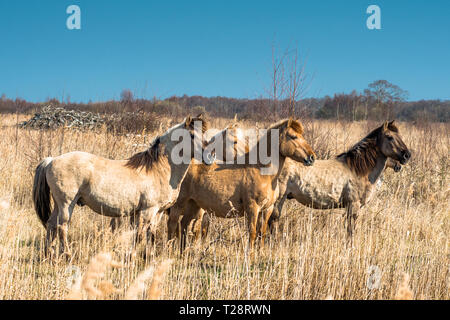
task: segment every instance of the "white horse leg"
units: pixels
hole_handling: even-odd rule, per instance
[[[55,241],[57,234],[60,242],[59,254],[66,254],[69,256],[71,256],[67,238],[68,226],[73,210],[73,204],[63,203],[58,203],[58,201],[54,199],[55,206],[49,219],[47,225],[46,252],[51,255],[56,254]]]
[[[58,217],[58,232],[60,244],[60,254],[64,254],[70,257],[71,255],[71,251],[69,246],[67,237],[68,229],[68,225],[70,221],[72,215],[73,209],[75,203],[69,204],[71,205],[66,204],[59,208]]]

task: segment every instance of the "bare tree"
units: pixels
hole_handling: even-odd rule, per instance
[[[288,64],[288,76],[287,83],[288,107],[289,116],[294,116],[296,112],[295,108],[297,103],[304,95],[306,91],[309,79],[308,75],[306,74],[305,69],[306,64],[300,60],[298,53],[298,48],[295,48],[288,56],[287,62]],[[303,117],[307,114],[302,114]]]
[[[369,84],[368,88],[364,92],[368,99],[372,101],[375,106],[376,111],[380,116],[386,120],[392,119],[395,115],[395,106],[400,102],[404,101],[408,97],[408,92],[400,88],[400,87],[385,80],[378,80]]]
[[[275,114],[279,114],[281,110],[280,111],[280,106],[279,101],[283,99],[284,95],[285,86],[284,71],[285,73],[284,66],[284,61],[288,52],[285,52],[281,55],[278,54],[275,44],[272,44],[272,62],[271,85],[271,91],[269,94],[270,99],[273,101],[273,110]]]
[[[133,102],[134,98],[132,91],[128,89],[123,89],[121,93],[121,102],[125,104],[127,104]]]
[[[273,43],[272,50],[271,86],[268,91],[270,99],[272,103],[273,113],[280,117],[295,116],[299,112],[296,112],[296,107],[305,94],[309,80],[310,80],[305,70],[306,63],[300,58],[297,46],[294,50],[287,49],[279,53],[280,51]]]

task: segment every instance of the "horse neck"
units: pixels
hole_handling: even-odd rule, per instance
[[[375,184],[382,174],[385,168],[387,159],[381,152],[378,152],[376,163],[373,169],[369,172],[368,177],[369,180],[371,184]]]
[[[162,175],[166,175],[166,180],[171,189],[178,189],[180,186],[189,168],[190,163],[186,164],[182,163],[180,164],[176,164],[172,161],[171,156],[171,151],[173,151],[165,146],[161,150],[161,155],[158,160],[157,166],[159,170]]]
[[[260,149],[262,146],[262,141],[266,138],[266,146],[267,150],[264,151],[266,156],[271,152],[272,138],[272,130],[268,129],[266,133],[259,139],[257,141],[255,145],[245,152],[245,159],[246,163],[250,163],[250,156],[253,152],[257,154],[257,159],[256,164],[252,165],[252,166],[257,168],[270,170],[271,166],[274,172],[266,175],[272,175],[274,179],[278,179],[285,162],[286,157],[282,155],[279,151],[281,146],[278,146],[278,151],[277,155],[278,159],[278,166],[275,172],[273,166],[275,165],[271,163],[267,164],[262,164],[260,157]],[[272,154],[270,156],[272,159]]]

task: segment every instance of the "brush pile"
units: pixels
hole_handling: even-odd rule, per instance
[[[42,129],[54,129],[58,127],[92,129],[100,126],[104,123],[104,119],[99,114],[95,114],[91,112],[87,112],[74,110],[70,110],[60,107],[54,107],[49,105],[42,108],[40,112],[36,113],[30,120],[20,123],[19,127],[23,128]]]

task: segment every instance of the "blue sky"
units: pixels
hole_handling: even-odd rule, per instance
[[[271,47],[274,40],[280,48],[298,46],[302,56],[307,58],[306,72],[314,77],[305,96],[316,97],[354,90],[362,91],[371,81],[385,79],[410,92],[409,100],[428,99],[450,99],[450,1],[381,0],[363,1],[352,0],[338,1],[213,1],[166,1],[44,0],[0,0],[0,92],[12,98],[19,97],[34,101],[43,101],[49,97],[66,98],[69,94],[71,101],[100,101],[119,98],[122,89],[129,88],[139,97],[150,98],[154,96],[164,98],[173,95],[225,96],[243,98],[255,98],[263,94],[270,83]],[[81,30],[67,30],[66,25],[66,9],[71,3],[81,7]],[[381,7],[381,30],[368,30],[366,26],[366,9],[371,3]]]

